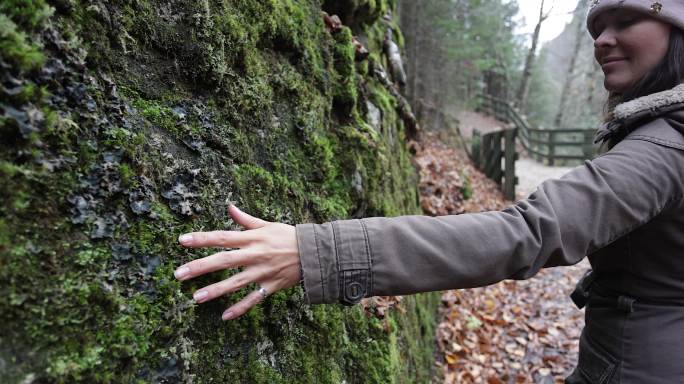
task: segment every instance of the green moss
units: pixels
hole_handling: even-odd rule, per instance
[[[352,41],[352,34],[349,28],[345,27],[335,35],[334,58],[334,67],[336,75],[336,83],[333,90],[333,106],[340,112],[341,116],[348,116],[356,106],[358,96],[357,91],[356,75],[354,59],[355,51]]]
[[[4,253],[11,244],[10,243],[10,238],[11,234],[8,227],[4,220],[0,220],[0,251],[1,249]]]
[[[3,58],[11,64],[14,64],[19,71],[28,71],[36,69],[43,65],[45,58],[37,44],[28,42],[26,34],[18,29],[16,24],[8,17],[4,14],[0,14],[0,52]]]
[[[53,14],[54,9],[48,6],[44,0],[5,0],[0,5],[0,13],[6,14],[18,24],[27,29],[31,30],[36,29],[41,27],[43,22]]]
[[[4,161],[0,161],[0,175],[7,179],[11,178],[18,174],[22,174],[26,172],[25,168],[14,163],[2,160]]]
[[[30,71],[41,67],[45,61],[45,57],[42,52],[40,44],[34,40],[30,39],[28,35],[42,28],[43,22],[52,15],[53,11],[43,0],[10,0],[0,3],[0,56],[10,64],[14,65],[18,71]]]
[[[320,382],[429,382],[436,294],[404,299],[405,313],[390,310],[385,320],[367,316],[359,307],[306,306],[301,288],[279,292],[236,321],[222,322],[219,315],[225,308],[245,296],[251,288],[197,307],[190,299],[191,292],[239,271],[220,272],[182,284],[172,278],[174,268],[182,263],[211,254],[213,250],[182,250],[175,237],[186,231],[234,228],[225,210],[229,201],[237,201],[244,210],[266,219],[292,223],[362,216],[418,213],[415,176],[403,138],[403,125],[394,110],[395,100],[355,61],[349,28],[332,36],[322,25],[319,1],[125,1],[103,5],[77,1],[54,16],[42,1],[22,2],[22,9],[0,6],[13,40],[6,50],[18,52],[9,64],[25,88],[10,100],[18,108],[31,106],[42,112],[43,120],[25,140],[16,129],[4,129],[0,155],[0,233],[0,319],[5,325],[0,342],[13,348],[0,350],[0,358],[11,367],[0,375],[0,382],[21,382],[30,374],[39,382],[228,382],[281,383]],[[64,77],[39,88],[36,70],[46,62],[29,58],[58,56],[65,66]],[[392,4],[386,1],[362,1],[353,6],[369,26]],[[382,109],[382,128],[371,127],[362,115],[366,100]],[[42,40],[57,35],[61,49]],[[88,51],[83,67],[81,49]]]

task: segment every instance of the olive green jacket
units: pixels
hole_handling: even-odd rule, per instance
[[[541,268],[575,264],[588,255],[595,270],[602,272],[607,286],[636,297],[667,296],[684,297],[684,150],[684,84],[674,89],[619,105],[615,111],[616,118],[599,131],[598,139],[617,142],[609,151],[573,170],[560,179],[546,181],[531,195],[502,211],[439,217],[411,216],[334,221],[330,223],[297,225],[297,236],[306,293],[309,303],[335,303],[354,304],[364,297],[379,295],[398,295],[429,291],[483,286],[507,279],[526,279],[536,274]]]

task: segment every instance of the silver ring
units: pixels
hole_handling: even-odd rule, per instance
[[[262,299],[266,299],[268,296],[268,291],[263,287],[261,285],[257,291],[262,297]]]

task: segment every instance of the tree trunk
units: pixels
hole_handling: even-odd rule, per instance
[[[402,303],[402,313],[391,309],[382,318],[360,307],[307,306],[301,287],[274,294],[246,315],[230,323],[219,320],[223,310],[254,287],[201,306],[193,304],[190,293],[237,271],[220,272],[189,282],[176,282],[172,271],[181,264],[214,251],[180,249],[177,235],[193,230],[236,229],[226,212],[229,201],[266,220],[294,223],[341,218],[421,213],[417,205],[416,174],[412,167],[396,100],[372,74],[357,73],[351,29],[344,27],[338,33],[325,30],[319,1],[280,2],[242,1],[56,2],[56,11],[36,0],[19,7],[0,5],[0,136],[0,322],[0,383],[77,383],[343,382],[430,381],[434,358],[432,353],[437,294],[408,297]],[[362,12],[346,8],[347,14],[378,15],[364,20],[372,28],[386,2],[368,3]],[[382,112],[379,120],[364,117],[370,103]]]
[[[532,39],[531,46],[527,54],[523,71],[516,99],[518,108],[522,111],[524,111],[526,107],[533,67],[540,34],[541,26],[548,16],[543,14],[544,6],[544,0],[541,0],[538,23],[536,24]]]
[[[571,89],[575,71],[582,43],[582,35],[584,32],[584,24],[575,17],[573,20],[577,23],[574,39],[574,45],[568,68],[567,75],[561,93],[561,97],[558,110],[554,122],[554,128],[558,129],[562,128],[563,116]]]

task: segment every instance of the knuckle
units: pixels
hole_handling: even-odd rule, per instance
[[[230,268],[233,266],[231,254],[228,252],[221,252],[216,255],[216,257],[218,266],[223,269]]]
[[[235,285],[238,287],[241,287],[247,285],[247,277],[241,274],[239,274],[235,276],[233,280]]]
[[[233,310],[236,315],[236,316],[240,316],[244,314],[249,308],[249,307],[242,305],[237,305]]]
[[[262,250],[258,250],[260,251],[255,252],[250,258],[252,262],[259,263],[263,263],[268,261],[268,253]]]
[[[217,231],[217,233],[216,233],[218,241],[222,242],[223,243],[229,243],[231,240],[231,232],[229,231]]]
[[[255,292],[255,294],[251,295],[245,303],[245,307],[248,308],[250,308],[256,305],[262,300],[262,296],[259,294]]]
[[[211,286],[207,289],[209,293],[209,297],[214,298],[219,297],[223,295],[229,291],[227,286],[219,285],[221,284],[218,284]]]
[[[200,273],[203,271],[204,267],[204,262],[201,260],[194,260],[188,264],[189,270],[190,268],[190,273],[195,274]]]
[[[260,296],[256,297],[252,297],[246,304],[245,302],[245,311],[259,304],[262,300]]]

